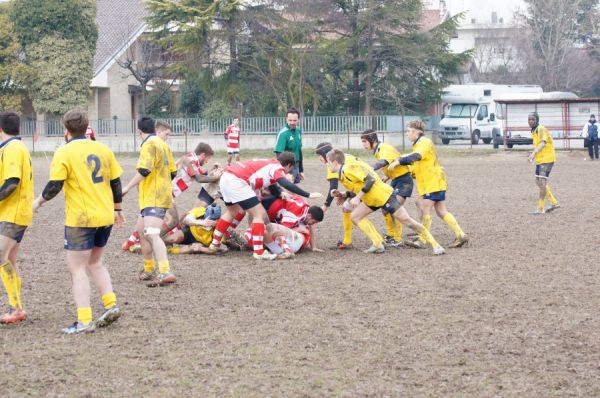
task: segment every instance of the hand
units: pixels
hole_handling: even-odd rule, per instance
[[[351,199],[350,199],[349,203],[354,207],[358,206],[360,203],[361,202],[359,198],[355,196]]]
[[[305,178],[304,172],[301,172],[300,174],[299,172],[300,180],[304,180]]]
[[[336,204],[339,206],[343,205],[344,201],[345,203],[345,197],[343,196],[339,196],[341,197],[336,197]]]
[[[203,226],[208,227],[215,227],[217,224],[218,220],[206,220],[203,222]]]
[[[286,201],[290,199],[291,197],[291,195],[289,193],[285,192],[281,192],[280,197],[282,200],[286,200]]]
[[[342,192],[337,189],[333,189],[332,191],[331,189],[331,195],[336,198],[343,198],[344,196]]]
[[[318,192],[313,192],[312,194],[311,192],[309,198],[312,199],[321,198],[322,196],[322,194]]]
[[[531,164],[532,161],[533,163],[534,157],[535,156],[533,152],[528,156],[528,160]]]
[[[34,202],[33,205],[33,211],[34,213],[38,211],[38,210],[42,205],[42,203],[39,196]]]
[[[115,211],[114,224],[116,228],[121,228],[125,222],[125,218],[122,212],[123,211]]]
[[[393,169],[399,165],[399,161],[397,160],[394,161],[387,166],[388,170],[392,171]]]
[[[129,189],[127,188],[125,189],[123,189],[122,192],[122,197],[125,197],[129,191]]]

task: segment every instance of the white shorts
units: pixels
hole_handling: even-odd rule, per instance
[[[293,253],[297,253],[303,248],[305,241],[304,235],[298,232],[291,230],[290,236],[286,236],[288,245]],[[263,244],[268,248],[268,250],[272,253],[276,254],[280,254],[285,253],[283,249],[277,242],[273,241],[273,242]]]
[[[224,172],[219,181],[219,186],[223,201],[227,203],[235,204],[251,198],[256,197],[256,193],[250,186],[247,182],[232,174],[227,172]]]
[[[240,152],[239,148],[232,149],[228,148],[227,149],[227,153],[230,154],[239,154]]]

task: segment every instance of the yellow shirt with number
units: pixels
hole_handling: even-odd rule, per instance
[[[535,155],[534,159],[537,164],[554,163],[556,160],[556,156],[552,138],[548,130],[545,126],[539,125],[532,133],[533,145],[535,149],[539,145],[541,141],[545,141],[546,143],[543,149]]]
[[[344,164],[340,170],[339,175],[339,180],[347,190],[357,194],[361,191],[365,184],[365,181],[368,175],[374,177],[375,181],[371,188],[361,199],[367,206],[382,207],[389,199],[393,192],[393,188],[387,184],[386,185],[372,169],[370,170],[359,164]]]
[[[23,226],[30,226],[32,219],[32,206],[34,198],[34,186],[30,154],[27,148],[19,139],[11,138],[1,144],[0,151],[0,185],[10,178],[17,178],[20,180],[16,189],[6,198],[0,202],[0,222],[7,222]]]
[[[143,179],[139,185],[139,205],[140,209],[151,207],[164,208],[168,208],[172,207],[172,192],[171,173],[176,171],[175,163],[170,149],[166,142],[155,135],[149,135],[142,144],[139,158],[135,169],[145,169],[150,171],[150,174]]]
[[[421,155],[421,160],[415,162],[412,167],[416,182],[418,192],[421,196],[435,192],[446,191],[448,186],[446,174],[443,168],[439,163],[433,142],[425,136],[421,136],[413,145],[413,153],[417,153]]]
[[[214,227],[193,226],[189,226],[190,231],[192,235],[196,240],[198,242],[207,247],[212,243]],[[201,219],[205,215],[206,209],[203,207],[197,207],[188,212],[191,214],[197,219]]]
[[[114,203],[112,190],[110,186],[110,181],[120,177],[122,173],[122,169],[111,150],[104,144],[81,137],[73,139],[55,152],[50,169],[50,180],[64,181],[65,208],[66,218],[65,225],[69,227],[84,227],[88,228],[112,225],[114,221]]]
[[[385,160],[390,164],[403,155],[399,152],[396,148],[389,144],[384,143],[380,143],[375,150],[375,158],[378,160]],[[385,176],[392,180],[408,173],[410,173],[410,169],[409,166],[403,165],[399,165],[390,171],[386,165],[382,169]]]

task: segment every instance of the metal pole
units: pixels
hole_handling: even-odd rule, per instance
[[[349,152],[350,148],[350,123],[349,112],[349,108],[347,105],[346,110],[346,118],[347,136],[347,149]]]

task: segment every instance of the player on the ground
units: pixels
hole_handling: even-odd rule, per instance
[[[387,166],[392,162],[402,156],[400,152],[390,144],[380,142],[376,132],[371,129],[367,129],[361,136],[362,148],[372,151],[377,161],[374,166],[374,170],[382,169],[387,182],[391,185],[400,204],[404,205],[406,199],[412,195],[413,185],[413,181],[410,170],[408,166],[400,165],[390,170]],[[388,235],[384,237],[386,245],[397,246],[402,244],[402,224],[395,221],[391,214],[385,213],[385,219],[388,231]]]
[[[112,285],[110,275],[102,261],[102,256],[114,223],[119,228],[124,221],[122,213],[122,195],[120,178],[122,170],[113,153],[105,144],[85,139],[85,133],[88,121],[85,111],[74,109],[63,115],[63,122],[68,131],[66,144],[55,152],[50,169],[50,178],[42,194],[34,201],[33,208],[35,212],[44,203],[54,198],[64,187],[66,215],[64,241],[68,266],[71,273],[73,294],[77,310],[77,321],[62,331],[67,334],[71,334],[93,331],[96,326],[105,327],[117,320],[121,314]],[[90,301],[89,272],[101,296],[105,311],[94,323]]]
[[[166,212],[173,205],[171,180],[176,176],[176,169],[171,151],[165,141],[156,136],[154,119],[147,117],[142,117],[138,122],[138,133],[142,141],[140,155],[136,167],[136,174],[122,191],[125,196],[131,188],[139,185],[139,199],[140,215],[137,222],[137,228],[140,239],[141,248],[144,259],[144,267],[139,276],[141,281],[151,281],[156,279],[161,286],[176,283],[176,277],[171,271],[165,244],[161,238],[161,229]],[[156,272],[156,262],[158,262],[158,276]]]
[[[266,159],[250,160],[226,167],[219,184],[227,210],[218,222],[209,249],[214,252],[227,250],[221,244],[221,240],[228,230],[235,217],[242,212],[247,212],[252,219],[251,225],[253,240],[253,255],[255,259],[273,260],[276,256],[265,251],[263,245],[263,239],[265,227],[264,221],[267,215],[255,192],[277,183],[282,187],[301,196],[315,198],[322,196],[318,193],[308,193],[288,181],[285,175],[295,166],[295,159],[293,154],[289,152],[282,152],[277,160]]]
[[[316,149],[316,153],[320,161],[326,166],[327,170],[326,178],[329,183],[329,188],[327,197],[323,207],[325,213],[330,206],[333,200],[332,192],[338,189],[339,181],[339,173],[332,170],[329,166],[326,158],[326,154],[333,149],[332,143],[324,142],[317,145]],[[352,209],[347,200],[342,206],[342,215],[343,237],[343,241],[338,241],[336,245],[333,249],[344,250],[352,247],[352,238],[353,224],[351,215]],[[384,240],[369,219],[365,218],[360,221],[359,227],[363,233],[367,234],[372,241],[373,245],[379,246]],[[353,155],[345,153],[345,163],[349,165],[355,164],[359,164],[367,170],[372,170],[371,166]],[[366,231],[370,234],[373,236],[369,236]]]
[[[226,148],[228,156],[227,159],[227,165],[230,165],[235,156],[236,163],[240,161],[240,117],[235,116],[233,119],[232,124],[228,126],[224,134],[224,137],[227,142],[227,146]]]
[[[386,184],[375,174],[366,169],[359,164],[345,165],[345,155],[341,150],[333,149],[326,156],[330,168],[339,173],[339,180],[348,191],[343,193],[336,189],[332,194],[340,200],[350,198],[350,204],[353,208],[351,216],[353,222],[360,227],[360,222],[371,213],[379,209],[383,209],[403,224],[418,232],[421,237],[432,246],[434,255],[445,254],[444,250],[436,241],[428,230],[422,225],[410,217],[408,213],[398,201],[393,192],[393,188]],[[364,253],[383,253],[385,250],[382,238],[380,242],[376,242]],[[365,230],[365,234],[370,237],[376,232],[373,227],[373,231]]]
[[[430,231],[432,220],[431,212],[434,208],[436,213],[450,228],[456,236],[455,240],[448,247],[457,248],[464,246],[469,240],[452,214],[446,208],[447,177],[443,168],[439,163],[433,142],[424,135],[425,125],[422,121],[411,121],[408,125],[406,136],[413,144],[413,153],[399,158],[390,163],[388,169],[393,170],[400,165],[411,165],[415,176],[418,193],[422,198],[421,202],[422,224]],[[425,241],[421,237],[415,244],[424,245]]]
[[[14,323],[25,320],[27,316],[21,301],[21,277],[17,263],[17,257],[22,239],[27,228],[31,223],[34,191],[31,159],[28,149],[20,140],[20,117],[14,112],[2,112],[0,118],[0,189],[0,276],[8,296],[8,311],[0,317],[0,323]]]
[[[323,251],[313,246],[315,241],[308,229],[302,227],[290,228],[281,224],[271,223],[266,226],[264,238],[264,245],[272,254],[277,255],[277,259],[289,259],[293,257],[298,253],[310,247],[312,251]],[[237,240],[243,240],[247,247],[252,248],[252,233],[251,228],[248,228],[241,237],[234,235]]]
[[[534,148],[528,159],[531,162],[535,161],[536,166],[535,171],[535,175],[536,183],[539,189],[539,196],[536,210],[532,214],[536,215],[554,211],[560,207],[557,200],[553,195],[548,184],[549,175],[556,160],[556,156],[552,138],[547,128],[539,123],[539,115],[535,112],[528,115],[528,123],[531,129]],[[550,206],[545,209],[545,201],[547,198],[550,202]]]

